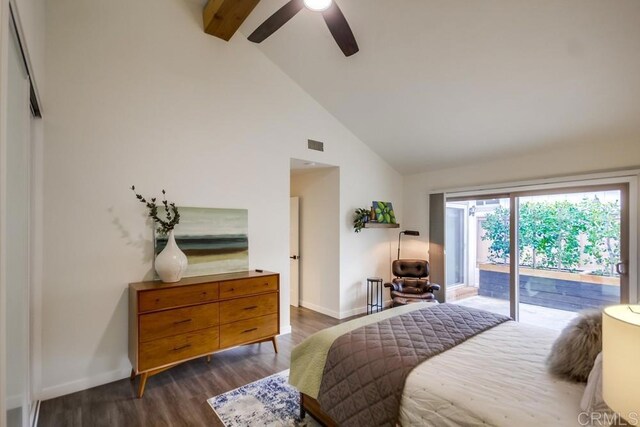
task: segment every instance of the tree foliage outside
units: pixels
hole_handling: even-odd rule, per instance
[[[584,253],[594,261],[601,269],[595,273],[606,275],[616,275],[616,265],[620,259],[620,205],[619,201],[604,203],[596,199],[583,199],[580,206],[583,211],[589,212],[589,225],[586,229],[586,244],[584,248]]]
[[[482,226],[485,232],[482,237],[482,240],[490,241],[489,254],[489,260],[498,263],[508,263],[510,252],[510,210],[500,205],[499,207],[485,217]]]
[[[544,202],[525,202],[520,205],[519,228],[520,265],[533,268],[556,269],[575,271],[586,265],[594,265],[598,267],[591,273],[611,276],[616,275],[615,266],[620,256],[620,202],[603,202],[596,198],[585,198],[578,203],[566,201]],[[482,239],[490,242],[489,253],[489,260],[498,263],[507,263],[510,256],[509,209],[501,206],[487,215],[481,226],[485,232]]]

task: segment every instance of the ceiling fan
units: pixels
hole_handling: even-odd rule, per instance
[[[321,12],[324,19],[333,37],[343,52],[346,57],[350,56],[360,51],[352,31],[345,17],[335,1],[331,0],[291,0],[282,7],[261,24],[247,39],[257,44],[263,41],[275,32],[305,7],[310,10],[314,11]]]

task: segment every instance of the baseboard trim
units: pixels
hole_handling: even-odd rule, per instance
[[[54,386],[43,388],[43,390],[39,393],[38,398],[43,401],[70,394],[106,384],[124,379],[129,377],[131,370],[130,366],[119,370],[108,372],[91,377],[82,378],[77,380]],[[279,336],[289,334],[293,331],[291,325],[287,325],[286,327],[281,328]]]
[[[281,329],[280,332],[281,333],[277,336],[287,335],[285,334],[290,334],[292,331],[292,329],[291,325],[289,325]]]
[[[62,384],[43,388],[38,397],[41,400],[47,400],[85,390],[130,377],[131,368],[129,367],[123,368],[89,377],[82,378]]]
[[[367,311],[367,307],[365,306],[361,306],[363,307],[358,307],[353,309],[342,311],[339,318],[343,319],[368,312]]]
[[[300,306],[329,316],[338,319],[340,319],[340,313],[337,311],[333,310],[311,303],[304,301],[300,301]]]
[[[357,315],[367,313],[367,307],[363,306],[339,312],[311,303],[304,301],[300,301],[300,306],[329,316],[340,320]],[[392,304],[392,300],[388,300],[384,302],[385,308],[389,308]]]
[[[339,319],[343,319],[357,315],[363,314],[367,312],[367,306],[361,306],[363,307],[358,307],[353,309],[347,310],[341,312],[340,315]],[[384,301],[384,305],[385,309],[390,308],[392,304],[392,300],[386,300],[388,301]]]

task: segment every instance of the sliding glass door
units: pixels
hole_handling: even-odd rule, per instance
[[[561,328],[581,310],[620,303],[622,295],[621,291],[622,233],[622,205],[623,189],[605,187],[596,191],[577,191],[548,194],[526,195],[519,197],[518,267],[519,317],[520,322],[535,324],[551,328]]]
[[[447,250],[448,261],[446,267],[447,286],[452,287],[464,284],[467,275],[466,254],[465,248],[466,244],[466,229],[467,225],[466,218],[466,214],[468,207],[464,204],[448,204],[446,210],[446,220],[449,225],[446,230],[446,241],[450,243]]]
[[[620,303],[628,300],[628,211],[627,202],[628,188],[625,184],[584,188],[566,188],[561,190],[511,193],[509,197],[482,199],[455,199],[447,201],[447,210],[464,204],[468,213],[465,227],[447,213],[446,225],[446,297],[448,301],[509,315],[519,321],[553,329],[562,329],[580,310]],[[466,260],[467,273],[463,281],[459,281],[456,273],[461,258]],[[464,247],[464,256],[459,254],[460,245]]]
[[[447,203],[446,228],[446,301],[507,315],[510,315],[510,273],[509,269],[510,257],[509,251],[510,245],[510,202],[508,198],[493,198],[487,199],[459,200]],[[491,241],[488,237],[495,237]]]

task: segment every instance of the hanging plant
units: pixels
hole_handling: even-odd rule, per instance
[[[354,230],[356,233],[360,232],[365,225],[369,220],[370,210],[369,208],[359,208],[355,210],[353,225],[354,223]]]
[[[134,193],[137,199],[146,206],[149,212],[148,215],[157,225],[157,233],[163,236],[169,234],[180,221],[180,215],[175,203],[169,203],[166,199],[166,193],[164,189],[162,191],[163,198],[162,203],[164,210],[164,219],[158,215],[159,211],[158,206],[156,203],[156,198],[151,198],[149,201],[135,191],[135,186],[131,186],[131,189]]]

